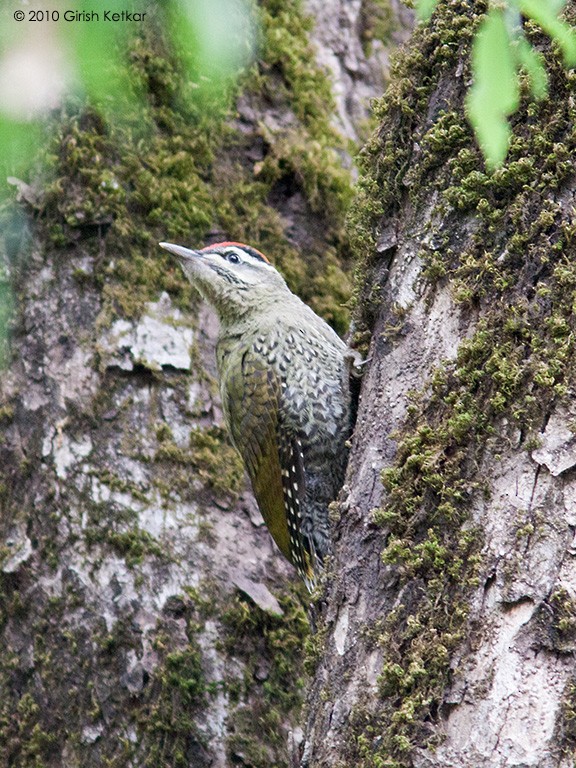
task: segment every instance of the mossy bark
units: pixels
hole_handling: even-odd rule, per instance
[[[303,589],[273,546],[246,486],[241,465],[223,429],[214,368],[215,319],[157,243],[162,239],[198,246],[223,238],[249,242],[266,252],[297,291],[342,332],[348,324],[350,250],[343,217],[351,196],[351,173],[346,167],[348,141],[335,127],[331,80],[316,60],[310,37],[313,24],[299,0],[264,0],[253,8],[260,24],[260,55],[224,100],[214,101],[204,84],[189,81],[165,28],[162,4],[153,2],[130,48],[127,81],[144,97],[137,107],[128,102],[122,115],[107,117],[106,106],[69,100],[54,117],[37,173],[19,188],[23,199],[2,209],[1,280],[9,274],[14,308],[9,362],[0,382],[0,765],[16,768],[117,767],[286,766],[297,745],[297,725],[305,676],[302,650],[308,630]]]
[[[574,597],[576,593],[574,392],[576,388],[574,302],[576,282],[574,233],[576,78],[535,27],[527,25],[528,36],[544,51],[550,74],[550,96],[537,104],[526,98],[512,121],[513,139],[505,165],[488,174],[464,115],[464,98],[470,79],[470,40],[486,4],[442,0],[429,26],[419,29],[396,62],[390,87],[376,108],[381,124],[363,152],[363,174],[349,232],[364,260],[358,269],[357,344],[371,340],[346,488],[335,512],[337,544],[313,651],[317,667],[310,697],[303,766],[373,768],[457,766],[568,768],[574,765]]]

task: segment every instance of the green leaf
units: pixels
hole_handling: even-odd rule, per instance
[[[566,4],[566,0],[547,0],[553,12],[558,16]]]
[[[70,47],[70,64],[77,72],[79,89],[88,93],[92,101],[116,120],[120,119],[122,109],[130,102],[134,105],[138,100],[138,94],[134,93],[129,81],[126,58],[130,37],[136,34],[141,22],[132,23],[112,20],[122,17],[122,12],[126,10],[126,4],[121,0],[109,0],[105,6],[107,17],[102,9],[96,10],[97,16],[93,16],[95,9],[94,0],[78,0],[78,10],[94,20],[87,22],[68,24],[61,19],[58,28],[63,43]],[[146,12],[144,0],[134,0],[129,11],[142,14]]]
[[[474,82],[467,99],[467,111],[488,166],[493,168],[499,166],[504,160],[508,151],[510,129],[506,118],[517,109],[519,102],[519,89],[517,77],[517,66],[512,51],[503,12],[499,9],[492,9],[484,19],[474,41],[472,53],[472,64],[474,76]]]
[[[13,119],[0,112],[0,201],[7,195],[13,196],[13,190],[6,181],[6,176],[13,176],[22,177],[26,175],[29,164],[38,146],[43,144],[42,122],[38,120],[32,121]]]
[[[254,56],[256,36],[255,22],[250,10],[247,0],[165,0],[168,13],[170,38],[190,79],[199,89],[197,97],[201,102],[208,94],[212,102],[225,101],[228,84]]]
[[[437,4],[438,0],[418,0],[416,8],[417,17],[422,21],[427,21],[431,16]]]
[[[548,91],[548,76],[545,68],[543,56],[533,48],[523,35],[517,41],[516,51],[519,63],[526,71],[530,79],[531,91],[534,98],[539,100],[545,97]]]
[[[573,28],[558,18],[558,3],[547,0],[519,0],[519,8],[522,13],[539,24],[542,28],[562,49],[565,65],[571,67],[576,65],[576,33]]]
[[[170,18],[170,32],[173,43],[179,50],[179,54],[192,79],[204,78],[215,83],[235,75],[253,57],[255,42],[255,25],[247,1],[223,0],[166,0]]]

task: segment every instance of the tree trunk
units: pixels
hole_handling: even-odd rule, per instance
[[[308,22],[299,0],[263,0],[256,11],[261,25],[259,63],[244,74],[226,121],[208,99],[199,102],[185,77],[163,25],[162,4],[152,2],[130,52],[130,76],[146,98],[137,110],[106,122],[99,110],[74,102],[63,107],[54,124],[41,176],[19,185],[20,205],[2,208],[1,278],[10,273],[15,307],[9,364],[0,381],[0,766],[15,768],[201,768],[286,766],[298,742],[298,723],[305,677],[302,649],[308,630],[304,592],[275,548],[243,480],[242,468],[224,433],[215,377],[215,316],[198,302],[178,267],[156,245],[164,239],[196,246],[220,239],[245,240],[265,250],[299,292],[342,331],[346,325],[348,243],[342,225],[351,177],[338,163],[368,113],[368,104],[347,107],[354,86],[374,95],[381,93],[385,76],[382,45],[362,15],[366,8],[388,3],[333,0],[330,27],[314,32],[320,58],[332,66],[334,81],[315,63]],[[347,138],[338,137],[335,126],[351,130]],[[338,111],[330,92],[338,90]]]
[[[418,29],[397,62],[390,87],[377,108],[380,126],[364,152],[361,189],[352,218],[352,236],[365,256],[364,281],[356,316],[357,341],[371,337],[347,481],[338,507],[337,544],[314,645],[317,666],[310,696],[302,766],[339,768],[464,766],[568,768],[576,763],[576,540],[575,335],[574,300],[576,285],[574,226],[575,79],[532,25],[526,31],[544,52],[550,73],[550,96],[538,104],[526,100],[513,120],[513,141],[505,166],[487,174],[464,116],[464,96],[470,81],[469,49],[478,14],[471,2],[441,2],[429,27]]]

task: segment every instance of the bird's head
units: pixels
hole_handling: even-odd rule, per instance
[[[162,242],[160,246],[178,258],[185,274],[206,300],[214,306],[223,321],[233,320],[256,308],[262,308],[279,300],[279,293],[290,293],[283,278],[262,253],[250,246],[234,242],[225,242],[214,244],[199,250],[193,250],[174,244]]]

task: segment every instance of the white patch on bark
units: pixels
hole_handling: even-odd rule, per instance
[[[539,465],[545,465],[553,476],[557,476],[576,465],[576,435],[574,429],[576,415],[565,409],[558,409],[550,418],[544,431],[540,433],[541,446],[532,452],[532,457]]]
[[[242,592],[248,596],[261,610],[273,616],[278,617],[282,616],[284,612],[275,596],[270,591],[264,583],[255,581],[248,578],[240,571],[233,571],[231,574],[232,583]]]
[[[33,551],[32,544],[26,533],[26,529],[23,523],[14,527],[10,530],[3,543],[8,551],[8,553],[1,563],[1,570],[5,573],[13,573],[17,571],[21,564],[27,561],[30,557]]]
[[[56,435],[52,442],[52,455],[57,476],[61,479],[65,479],[68,475],[70,469],[89,455],[92,449],[92,442],[87,435],[84,440],[74,441],[65,433],[61,432]]]
[[[345,650],[349,624],[349,610],[347,605],[344,605],[340,610],[334,631],[334,641],[337,652],[340,656],[344,655]]]
[[[101,341],[101,350],[108,367],[114,366],[129,371],[137,364],[142,365],[148,369],[158,371],[167,366],[180,370],[190,370],[192,365],[191,350],[193,339],[193,330],[185,326],[181,312],[177,308],[172,308],[170,299],[167,293],[163,293],[158,302],[147,304],[147,314],[143,315],[137,323],[122,319],[116,320]]]

